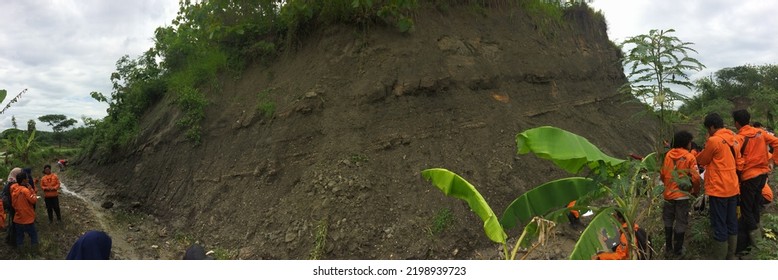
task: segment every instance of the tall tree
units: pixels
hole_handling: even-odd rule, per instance
[[[16,129],[18,129],[17,121],[16,120],[15,116],[16,115],[12,116],[12,121],[11,119],[12,125],[12,127]]]
[[[51,114],[49,115],[45,115],[38,118],[39,121],[44,122],[51,126],[58,141],[58,144],[61,148],[61,141],[62,131],[76,124],[78,122],[74,119],[68,118],[64,115],[60,114]]]
[[[666,139],[670,135],[665,135],[666,120],[665,116],[667,109],[672,108],[675,101],[685,101],[686,97],[672,89],[669,85],[675,85],[690,89],[694,86],[689,80],[689,71],[701,71],[705,66],[696,59],[689,56],[689,52],[697,52],[689,47],[692,43],[682,41],[671,34],[676,30],[670,29],[667,30],[650,30],[649,34],[645,34],[627,38],[621,45],[622,49],[632,47],[626,54],[623,60],[624,67],[629,69],[628,82],[622,87],[622,91],[630,93],[650,106],[654,110],[658,110],[659,116],[662,122],[659,133],[660,139]]]
[[[35,131],[36,131],[36,122],[32,119],[30,119],[27,123],[27,130],[30,134]]]
[[[709,77],[705,77],[696,81],[697,95],[688,100],[679,108],[679,112],[688,116],[699,118],[710,112],[716,112],[724,116],[729,115],[733,109],[748,109],[752,115],[752,120],[763,122],[768,126],[776,126],[778,111],[778,65],[764,65],[760,66],[748,65],[724,68],[719,70]]]

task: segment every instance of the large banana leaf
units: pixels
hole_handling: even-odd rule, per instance
[[[592,258],[599,251],[610,251],[610,244],[606,244],[606,240],[610,240],[614,239],[618,242],[620,235],[619,228],[620,226],[613,216],[614,208],[605,208],[597,213],[593,220],[589,223],[587,227],[581,235],[574,248],[569,259],[587,260]]]
[[[2,103],[6,97],[7,95],[7,91],[3,89],[0,89],[0,103]]]
[[[659,165],[656,152],[653,152],[645,156],[641,162],[641,166],[650,172],[659,172]]]
[[[494,213],[480,193],[476,190],[474,186],[456,174],[448,170],[440,168],[434,168],[422,171],[422,176],[426,179],[430,181],[446,195],[461,199],[467,202],[469,206],[484,222],[484,230],[489,239],[498,243],[505,244],[507,236]]]
[[[543,216],[553,210],[566,207],[568,203],[586,194],[598,189],[598,184],[594,181],[590,179],[581,177],[571,177],[548,182],[532,189],[526,192],[513,201],[506,209],[502,216],[500,221],[504,228],[509,229],[515,227],[518,221],[525,225],[535,216]]]
[[[555,127],[546,126],[526,130],[516,136],[517,150],[518,154],[525,154],[531,152],[542,158],[551,160],[558,166],[571,173],[576,174],[582,170],[585,165],[593,169],[601,162],[613,166],[621,165],[625,161],[606,155],[586,139],[578,135]]]

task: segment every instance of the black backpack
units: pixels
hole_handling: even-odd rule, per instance
[[[4,210],[9,211],[12,207],[10,188],[12,184],[11,182],[6,182],[3,187],[2,191],[0,194],[2,197],[3,206]]]

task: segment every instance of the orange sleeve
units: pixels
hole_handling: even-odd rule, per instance
[[[713,138],[712,140],[710,136],[706,142],[705,147],[702,151],[698,153],[696,157],[696,161],[701,165],[706,166],[712,162],[713,156],[716,151],[717,148],[719,148],[717,144],[719,144]]]
[[[692,188],[691,193],[697,195],[698,194],[700,190],[701,178],[697,165],[696,158],[693,156],[689,156],[687,161],[689,165],[685,167],[688,168],[691,178]]]
[[[764,133],[763,135],[766,143],[773,148],[774,151],[778,151],[778,137],[776,137],[768,133]],[[772,153],[772,158],[774,162],[778,162],[778,153]]]

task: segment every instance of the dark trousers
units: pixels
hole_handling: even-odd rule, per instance
[[[26,233],[30,236],[32,245],[38,245],[38,235],[34,223],[30,224],[19,224],[15,223],[16,233],[16,246],[20,248],[23,244],[24,237],[24,233]]]
[[[53,211],[56,215],[58,221],[61,221],[61,215],[58,197],[53,197],[51,198],[46,198],[44,199],[47,211],[49,222],[53,222]]]
[[[7,228],[6,243],[10,245],[15,246],[16,244],[16,234],[15,223],[13,223],[15,212],[12,207],[11,209],[7,210],[7,217],[8,223]]]
[[[682,200],[673,200],[665,201],[663,205],[663,210],[662,217],[665,228],[674,228],[675,233],[684,233],[687,229],[689,217],[689,213],[691,206],[690,199],[684,199]]]
[[[767,176],[768,175],[764,174],[740,183],[740,208],[742,223],[746,232],[757,229],[760,219],[761,205],[764,199],[761,192],[766,182]]]
[[[738,230],[737,207],[738,197],[735,196],[724,198],[709,196],[710,206],[710,218],[715,240],[721,242],[727,241],[729,236],[737,235]]]

